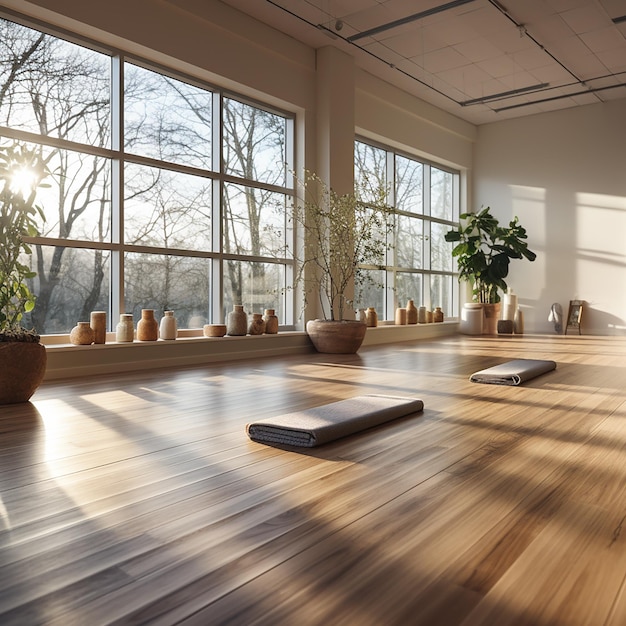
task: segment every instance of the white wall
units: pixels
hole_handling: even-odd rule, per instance
[[[535,262],[512,261],[508,283],[518,295],[524,311],[526,332],[555,332],[548,318],[551,303],[560,302],[566,315],[570,299],[585,300],[582,328],[585,334],[626,334],[626,101],[622,100],[537,115],[480,126],[474,156],[473,210],[489,205],[500,220],[508,222],[516,214],[528,232],[529,247],[539,255]]]

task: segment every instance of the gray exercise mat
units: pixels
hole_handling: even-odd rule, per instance
[[[550,371],[556,369],[556,362],[549,360],[516,359],[476,372],[469,377],[471,382],[479,383],[505,385],[517,385]]]
[[[264,443],[273,443],[304,447],[314,447],[403,416],[423,410],[423,401],[414,398],[380,395],[363,395],[325,405],[253,422],[246,426],[247,435],[254,441]]]

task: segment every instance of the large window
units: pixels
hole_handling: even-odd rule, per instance
[[[65,333],[95,310],[107,310],[110,328],[114,327],[121,313],[133,313],[137,322],[143,308],[153,308],[159,316],[165,309],[174,309],[180,327],[199,328],[205,323],[221,321],[234,304],[242,304],[250,313],[273,307],[284,325],[294,323],[285,317],[293,308],[285,305],[284,287],[293,274],[293,260],[285,257],[291,235],[286,214],[294,196],[287,173],[293,165],[293,116],[238,96],[88,42],[71,41],[15,21],[0,19],[0,144],[20,142],[39,150],[51,173],[39,199],[46,215],[34,244],[32,262],[37,275],[32,288],[39,298],[28,322],[42,334]]]
[[[444,240],[445,232],[457,224],[459,213],[459,173],[389,149],[360,140],[355,142],[355,178],[363,184],[367,180],[375,180],[388,187],[395,220],[389,252],[386,259],[378,266],[364,266],[360,270],[371,278],[361,292],[355,295],[358,308],[373,306],[388,319],[393,319],[395,307],[405,306],[408,299],[413,299],[417,306],[426,306],[429,310],[440,305],[446,316],[456,316],[458,307],[458,285],[451,255],[451,245]]]

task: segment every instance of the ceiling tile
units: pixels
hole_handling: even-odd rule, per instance
[[[626,72],[626,45],[619,49],[609,50],[600,52],[596,55],[601,63],[612,73],[619,73]]]
[[[574,36],[575,34],[568,24],[558,15],[552,15],[540,20],[527,23],[528,32],[542,45],[549,45],[551,42]]]
[[[448,47],[428,53],[423,56],[423,67],[428,71],[436,74],[436,73],[453,68],[463,66],[468,64],[468,60],[452,48]]]
[[[611,49],[620,50],[626,59],[626,39],[613,27],[607,27],[581,34],[580,38],[588,47],[591,51],[596,52],[606,51]]]
[[[507,55],[501,55],[501,56],[486,60],[479,63],[477,65],[491,76],[495,78],[499,78],[522,71],[522,67],[515,63],[511,57]]]
[[[498,56],[501,54],[500,50],[489,41],[483,37],[480,37],[459,43],[453,46],[455,50],[464,56],[469,60],[474,63]]]
[[[590,3],[585,6],[581,6],[561,13],[561,17],[572,29],[575,33],[580,34],[592,31],[613,25],[606,13],[596,6],[595,3]]]

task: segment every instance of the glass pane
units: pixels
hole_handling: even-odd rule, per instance
[[[386,318],[385,309],[385,284],[386,272],[383,270],[366,270],[360,269],[355,278],[355,311],[361,308],[375,307],[378,315],[378,319],[382,320]]]
[[[152,158],[205,169],[211,169],[211,140],[212,92],[173,78],[127,63],[124,67],[124,126],[126,151]]]
[[[3,92],[0,98],[0,125],[44,135],[102,147],[110,146],[110,72],[111,62],[108,56],[0,18],[0,82]]]
[[[416,306],[426,305],[423,299],[423,284],[424,278],[422,274],[418,273],[410,273],[400,272],[396,274],[396,301],[399,306],[404,307],[409,299],[413,299]]]
[[[453,174],[431,167],[431,216],[451,221],[454,219],[453,214]]]
[[[453,303],[453,289],[454,285],[452,276],[438,275],[431,275],[430,286],[430,297],[432,309],[438,306],[441,307],[444,313],[444,320],[457,315],[452,311]]]
[[[284,186],[286,179],[286,154],[285,150],[286,132],[286,119],[280,116],[225,97],[223,112],[223,154],[225,173],[246,179],[275,185]]]
[[[431,269],[445,271],[453,271],[453,263],[452,250],[453,244],[445,241],[445,233],[449,231],[451,226],[433,222],[431,225],[431,237],[430,241],[431,245]]]
[[[154,168],[128,164],[125,169],[125,216],[124,227],[126,244],[144,245],[171,248],[199,250],[211,250],[211,213],[212,181],[206,178]]]
[[[398,214],[397,219],[398,224],[395,249],[396,257],[396,266],[404,268],[423,268],[423,222],[421,218],[416,218]]]
[[[361,190],[363,199],[367,199],[367,189],[375,189],[386,186],[387,177],[386,172],[386,151],[362,142],[355,142],[355,165],[354,169],[355,181],[355,186]]]
[[[396,208],[401,211],[423,214],[423,164],[416,161],[399,156],[396,156]]]
[[[208,322],[210,274],[210,260],[201,258],[167,255],[128,253],[125,256],[125,274],[124,307],[126,313],[133,313],[135,325],[141,317],[141,308],[155,309],[155,316],[159,320],[165,310],[173,310],[179,328],[200,328]]]
[[[59,246],[39,246],[33,250],[32,262],[36,271],[38,266],[44,268],[32,282],[31,288],[37,297],[35,308],[25,321],[24,327],[33,327],[41,334],[68,333],[80,321],[89,321],[91,311],[99,310],[107,311],[108,328],[111,329],[109,305],[110,278],[110,252],[70,248]]]
[[[243,254],[257,256],[279,256],[285,250],[286,236],[286,198],[283,194],[275,193],[265,190],[226,183],[224,193],[224,238],[223,247],[225,252],[233,254]]]
[[[224,276],[224,315],[233,310],[233,305],[242,304],[249,316],[253,313],[263,313],[266,308],[271,308],[275,309],[281,325],[293,322],[285,320],[284,297],[281,293],[285,286],[285,280],[286,270],[284,265],[258,262],[231,261],[225,261]]]
[[[110,184],[111,172],[110,161],[104,158],[86,155],[81,153],[24,143],[30,150],[38,150],[47,164],[50,173],[43,182],[48,186],[39,188],[37,194],[37,204],[43,208],[45,221],[38,220],[39,233],[43,236],[64,239],[105,242],[111,240],[111,219]],[[14,144],[11,140],[3,139],[0,143],[7,145]]]

